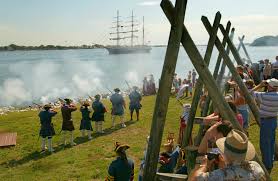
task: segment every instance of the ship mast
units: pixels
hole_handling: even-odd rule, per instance
[[[144,35],[144,15],[143,17],[143,34],[142,39],[143,37],[142,41],[142,45],[144,45],[145,40],[143,39],[145,38]]]
[[[133,35],[134,29],[134,20],[133,11],[132,9],[132,13],[131,20],[132,18],[131,23],[131,46],[133,46],[133,42],[134,34]]]
[[[120,27],[119,22],[119,10],[117,10],[117,15],[116,19],[117,17],[116,26],[117,40],[117,46],[119,46],[120,35],[119,32],[119,25]]]
[[[123,26],[120,24],[121,20],[119,18],[119,10],[117,10],[117,16],[113,18],[116,18],[116,21],[112,23],[116,23],[116,26],[110,28],[116,28],[116,32],[113,32],[109,34],[111,35],[115,34],[117,36],[115,37],[110,38],[110,40],[116,40],[117,42],[117,46],[120,46],[120,40],[122,39],[126,39],[130,38],[131,40],[131,46],[133,46],[134,42],[134,38],[139,38],[133,33],[138,32],[138,30],[134,28],[139,25],[134,23],[135,21],[133,13],[133,10],[132,12],[131,21],[129,21],[130,25]],[[132,28],[130,30],[126,30],[124,31],[121,29],[119,29],[124,27],[128,27]],[[131,35],[129,36],[121,36],[121,34],[128,34],[131,33]]]

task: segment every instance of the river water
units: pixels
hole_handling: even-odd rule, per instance
[[[131,85],[142,86],[142,81],[144,77],[153,74],[157,82],[161,74],[164,59],[166,50],[166,47],[154,47],[150,54],[139,54],[111,55],[104,49],[62,50],[36,51],[20,51],[0,52],[0,105],[18,105],[31,102],[33,100],[45,103],[49,101],[54,100],[58,97],[82,97],[88,94],[93,95],[99,92],[108,92],[107,88],[111,89],[118,87],[121,89],[127,89],[126,81]],[[273,61],[278,52],[278,47],[251,47],[247,46],[247,49],[253,62],[257,62],[258,60],[267,58]],[[181,47],[176,70],[179,77],[186,78],[188,71],[194,68],[183,48]],[[214,49],[210,66],[210,70],[214,69],[217,53]],[[199,50],[203,56],[207,46],[198,46]],[[243,58],[244,56],[242,49],[240,52]]]

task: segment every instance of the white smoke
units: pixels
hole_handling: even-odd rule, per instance
[[[30,92],[27,91],[22,80],[18,79],[8,79],[6,80],[5,80],[2,87],[0,87],[0,101],[1,103],[5,103],[5,105],[18,105],[25,102],[29,99],[31,98],[31,96]]]
[[[129,84],[131,84],[130,86],[141,84],[141,79],[139,79],[139,76],[137,72],[135,71],[130,71],[126,73],[125,76],[126,82],[127,80]]]
[[[15,105],[20,105],[30,103],[35,100],[41,103],[46,103],[57,100],[59,97],[63,98],[68,97],[75,98],[87,96],[101,87],[101,81],[103,73],[96,65],[93,61],[70,61],[69,64],[66,60],[62,63],[57,64],[53,61],[46,60],[36,63],[32,63],[24,61],[22,62],[10,65],[9,74],[14,77],[4,80],[3,85],[0,85],[0,106]]]

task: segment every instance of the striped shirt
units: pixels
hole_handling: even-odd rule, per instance
[[[277,117],[278,113],[278,92],[253,92],[254,97],[259,101],[260,105],[259,107],[260,117],[264,118],[267,117]]]

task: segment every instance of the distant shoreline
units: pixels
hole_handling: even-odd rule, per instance
[[[31,46],[24,46],[12,44],[11,45],[5,46],[0,47],[0,52],[3,51],[26,51],[43,50],[66,50],[83,49],[89,49],[106,48],[104,47],[106,46],[97,44],[93,45],[89,45],[73,46],[69,46],[53,45],[49,45]]]

